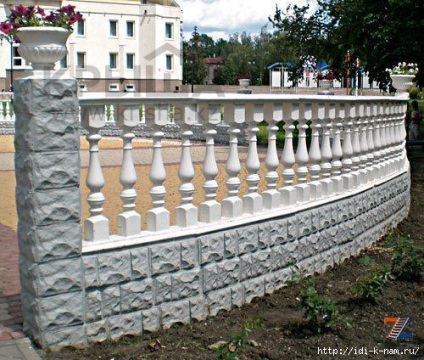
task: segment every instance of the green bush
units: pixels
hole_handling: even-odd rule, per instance
[[[366,271],[365,275],[358,278],[352,286],[351,290],[352,294],[359,297],[373,302],[377,302],[381,296],[386,286],[388,281],[392,279],[391,270],[388,265],[384,265],[380,267],[374,266]]]
[[[395,275],[398,279],[412,281],[418,281],[423,278],[424,268],[424,249],[414,245],[414,241],[410,237],[405,238],[398,238],[393,250],[391,271],[393,275]]]

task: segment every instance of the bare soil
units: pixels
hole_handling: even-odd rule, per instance
[[[364,252],[357,258],[353,258],[317,277],[315,286],[321,296],[332,299],[338,307],[342,320],[333,327],[321,333],[312,330],[303,316],[303,310],[299,308],[300,290],[305,286],[303,282],[292,284],[274,293],[230,312],[221,312],[214,318],[184,326],[176,326],[170,329],[137,337],[126,337],[117,342],[107,342],[92,345],[86,349],[64,349],[60,352],[41,354],[45,359],[109,359],[165,359],[169,360],[196,359],[321,359],[335,358],[380,359],[392,358],[413,359],[424,358],[424,281],[403,281],[396,279],[389,281],[379,301],[375,302],[364,300],[354,296],[351,292],[352,285],[370,266],[359,260],[367,256],[380,265],[391,263],[392,252],[383,245],[388,238],[382,240],[374,247]],[[412,173],[411,210],[408,218],[403,221],[391,236],[391,238],[410,235],[419,246],[424,244],[424,151],[418,148],[411,156],[412,162]],[[395,341],[386,338],[392,325],[383,323],[384,316],[403,317],[411,317],[407,330],[414,333],[414,338]],[[416,351],[421,346],[417,355],[389,355],[392,349]],[[226,342],[220,351],[209,350],[209,346],[220,341]],[[253,323],[260,327],[242,335],[246,325]],[[328,354],[330,349],[345,352],[346,356]],[[238,347],[234,338],[241,340]]]

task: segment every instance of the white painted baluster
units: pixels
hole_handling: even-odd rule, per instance
[[[326,104],[326,116],[325,120],[323,124],[323,134],[322,139],[321,150],[322,164],[321,162],[322,179],[321,181],[323,185],[323,196],[331,196],[333,192],[333,183],[331,179],[331,161],[333,156],[332,153],[330,141],[330,135],[332,127],[332,121],[330,117],[330,112],[332,117],[335,117],[333,107],[330,108],[329,104]]]
[[[375,179],[379,179],[382,175],[382,155],[381,150],[382,146],[381,133],[381,123],[384,116],[384,108],[382,104],[377,104],[377,115],[375,121],[375,135],[374,142],[375,150],[374,148],[375,170]]]
[[[228,103],[224,105],[224,122],[230,126],[228,131],[229,135],[229,153],[226,165],[226,171],[228,176],[226,182],[228,196],[222,202],[222,216],[228,218],[233,218],[241,216],[243,212],[243,201],[238,197],[240,182],[238,175],[241,170],[241,168],[238,151],[238,136],[241,132],[240,128],[245,120],[245,110],[243,105],[236,105],[232,103]]]
[[[206,150],[203,166],[203,173],[205,180],[203,187],[205,194],[205,201],[201,203],[199,208],[200,212],[200,221],[207,223],[218,222],[221,218],[221,204],[216,201],[216,192],[218,188],[218,184],[215,179],[218,174],[218,168],[215,157],[214,140],[217,133],[215,129],[216,125],[221,123],[220,105],[213,106],[199,105],[199,114],[207,114],[207,123],[205,124]]]
[[[283,112],[282,105],[278,104],[266,103],[264,106],[264,117],[268,124],[267,131],[268,129],[268,144],[265,162],[267,168],[267,172],[265,177],[267,182],[267,190],[262,193],[263,199],[263,205],[265,209],[274,209],[280,206],[281,202],[281,193],[276,189],[279,176],[276,170],[279,165],[279,161],[276,143],[278,129],[277,122],[281,121],[283,117]]]
[[[381,161],[382,159],[382,175],[383,177],[387,175],[388,171],[387,167],[388,155],[388,148],[389,144],[388,137],[388,127],[389,109],[386,102],[383,105],[383,109],[384,117],[381,123],[380,132],[381,130],[381,137],[382,147],[381,152],[382,156]]]
[[[257,147],[257,134],[259,130],[258,123],[264,120],[263,111],[263,105],[255,105],[249,102],[246,106],[246,120],[248,124],[248,133],[249,145],[246,163],[247,172],[246,181],[248,185],[248,193],[242,197],[243,205],[243,210],[245,213],[254,214],[262,211],[263,203],[262,195],[258,194],[258,187],[260,179],[258,172],[260,168],[260,162]]]
[[[359,115],[361,120],[360,131],[360,148],[361,150],[359,158],[360,158],[359,172],[360,174],[361,184],[366,184],[368,181],[367,161],[368,161],[367,155],[368,151],[367,138],[367,134],[368,120],[366,116],[366,105],[362,102],[359,106]]]
[[[194,186],[192,182],[195,172],[191,156],[190,148],[191,146],[190,137],[194,134],[191,130],[191,126],[197,123],[197,105],[187,105],[177,104],[174,108],[174,115],[173,119],[180,127],[181,131],[182,145],[180,165],[178,174],[180,181],[179,191],[181,196],[180,206],[176,208],[176,225],[182,227],[195,226],[198,222],[198,208],[192,204],[193,200]]]
[[[82,124],[88,131],[87,139],[89,143],[89,163],[86,184],[90,192],[87,199],[89,205],[90,215],[84,222],[84,239],[87,241],[101,241],[109,239],[109,220],[102,214],[103,210],[103,205],[105,198],[101,190],[104,186],[105,182],[102,172],[100,161],[98,144],[102,137],[98,134],[99,130],[105,126],[104,110],[104,106],[87,106],[82,108]]]
[[[405,119],[405,115],[407,108],[407,107],[406,103],[401,103],[398,105],[399,111],[399,123],[400,129],[399,134],[399,159],[400,157],[399,166],[399,170],[403,169],[406,159],[407,161],[406,152],[406,132]]]
[[[352,169],[352,157],[353,153],[352,138],[352,132],[353,120],[356,115],[356,108],[355,104],[351,103],[348,106],[348,113],[344,121],[344,137],[342,151],[343,151],[342,168],[342,174],[344,189],[348,191],[352,190],[354,187],[354,179],[351,173]]]
[[[395,131],[397,118],[396,110],[396,106],[393,102],[389,104],[390,112],[390,144],[390,161],[389,159],[390,164],[389,169],[390,167],[390,173],[392,173],[395,171],[396,153],[396,135]]]
[[[306,202],[310,200],[310,188],[307,182],[308,168],[306,166],[309,160],[309,157],[307,149],[306,136],[306,131],[308,128],[307,121],[312,119],[312,103],[301,104],[300,115],[297,127],[298,129],[298,144],[296,152],[296,159],[297,167],[296,171],[297,179],[297,184],[295,187],[297,191],[297,203],[301,203]]]
[[[367,147],[368,145],[367,161],[368,181],[371,182],[374,180],[374,151],[375,147],[374,142],[374,134],[375,112],[375,108],[373,104],[370,103],[366,105],[366,111],[368,120],[367,135]]]
[[[352,166],[352,174],[354,181],[354,187],[357,188],[361,183],[360,175],[359,171],[360,165],[360,155],[361,151],[360,140],[360,125],[361,123],[359,119],[359,112],[360,108],[359,104],[356,104],[356,118],[353,122],[353,136],[352,145],[353,149]]]
[[[293,180],[295,173],[292,166],[296,163],[293,145],[293,132],[295,129],[294,121],[299,120],[299,104],[297,103],[284,103],[283,109],[285,125],[284,124],[285,136],[285,140],[284,147],[281,158],[281,162],[284,167],[282,174],[284,183],[282,188],[278,189],[281,195],[281,206],[288,206],[295,205],[297,200],[296,195],[296,190],[293,185]]]
[[[135,210],[135,203],[137,196],[134,186],[137,180],[137,176],[132,157],[132,141],[135,136],[132,132],[133,128],[138,125],[139,119],[138,106],[120,106],[117,119],[117,124],[122,131],[123,147],[123,158],[121,166],[120,178],[120,182],[123,188],[120,194],[120,197],[123,203],[123,212],[119,214],[117,219],[118,231],[118,235],[126,237],[133,236],[139,234],[141,229],[141,216]]]
[[[320,199],[323,195],[322,190],[322,184],[319,180],[320,178],[321,168],[320,164],[321,160],[320,137],[321,122],[325,119],[325,104],[321,103],[313,103],[313,118],[311,126],[312,132],[312,136],[310,148],[309,153],[309,161],[310,165],[309,168],[310,178],[311,182],[309,183],[311,194],[311,199],[316,200]]]
[[[166,178],[166,170],[163,162],[162,153],[162,146],[161,141],[164,135],[161,129],[168,123],[168,104],[165,105],[156,105],[154,108],[154,122],[153,127],[154,131],[153,136],[153,153],[149,177],[152,183],[150,194],[152,198],[152,209],[148,210],[147,215],[147,231],[159,231],[168,229],[170,226],[170,212],[164,207],[165,203],[166,188],[162,185]]]
[[[342,122],[346,116],[346,112],[345,108],[343,104],[338,104],[337,106],[334,104],[330,104],[330,119],[333,119],[333,106],[334,108],[334,116],[333,125],[334,135],[332,147],[332,155],[333,159],[331,163],[332,169],[332,175],[333,189],[334,193],[338,194],[343,192],[344,188],[343,179],[341,175],[342,164],[341,159],[343,157],[343,153],[341,143],[341,132]]]
[[[5,121],[12,121],[13,117],[13,108],[12,101],[8,101],[6,102],[5,111]]]

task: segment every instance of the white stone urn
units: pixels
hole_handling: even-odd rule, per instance
[[[55,62],[60,61],[67,53],[66,42],[71,33],[69,30],[59,27],[23,27],[17,30],[17,36],[20,41],[20,45],[18,49],[19,54],[26,60],[30,62],[34,71],[46,71],[53,70]]]
[[[334,85],[334,81],[333,80],[323,79],[321,80],[319,80],[319,85],[318,94],[321,95],[334,95],[334,92],[330,90],[333,89]]]
[[[392,82],[392,86],[397,89],[396,94],[396,96],[406,97],[410,96],[408,94],[408,90],[412,85],[412,81],[416,75],[412,75],[400,74],[398,75],[391,75]]]
[[[237,91],[238,93],[251,94],[252,92],[252,90],[248,88],[250,84],[250,79],[244,78],[238,80],[240,87],[241,88]]]

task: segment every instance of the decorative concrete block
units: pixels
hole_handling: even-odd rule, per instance
[[[181,301],[163,304],[161,305],[162,319],[162,327],[166,329],[177,323],[187,324],[190,323],[190,311],[189,300],[183,300]]]
[[[316,260],[314,257],[310,257],[302,260],[296,263],[293,268],[295,273],[299,274],[303,277],[309,276],[313,275],[315,271],[315,266]]]
[[[84,272],[84,286],[85,288],[89,288],[97,286],[99,286],[100,282],[98,276],[98,271],[97,273],[98,265],[97,257],[96,255],[92,255],[90,256],[85,256],[82,258],[83,262]]]
[[[155,292],[153,281],[152,279],[143,279],[145,280],[134,281],[124,284],[120,286],[121,292],[121,308],[123,312],[128,312],[148,308],[154,304],[154,290]]]
[[[253,277],[254,276],[253,272],[252,263],[252,254],[247,254],[240,256],[240,269],[239,271],[240,275],[240,279],[241,281],[245,281],[245,280]]]
[[[216,263],[212,263],[205,266],[202,271],[203,275],[203,291],[204,293],[209,292],[209,291],[218,289],[220,286],[220,284],[218,272],[218,268]]]
[[[100,290],[96,290],[92,291],[89,291],[85,293],[85,321],[88,322],[92,322],[98,320],[102,318],[102,299]]]
[[[297,230],[298,239],[299,238],[306,236],[308,236],[312,231],[311,214],[308,210],[307,212],[303,212],[298,215],[295,216],[293,220],[295,224],[297,224],[298,229]]]
[[[181,263],[180,268],[183,269],[191,269],[198,265],[199,264],[198,255],[198,246],[197,242],[193,239],[190,240],[181,242]]]
[[[314,233],[320,230],[320,220],[321,214],[319,210],[320,209],[312,209],[311,211],[310,209],[311,219],[311,232]]]
[[[17,234],[20,253],[28,259],[37,262],[41,262],[62,259],[81,255],[81,230],[79,222],[69,222],[57,223],[46,226],[33,226],[20,221],[17,230]]]
[[[159,276],[154,280],[155,292],[155,304],[159,304],[163,302],[171,301],[172,299],[172,279],[171,275],[166,274],[162,274],[164,275]]]
[[[288,265],[286,263],[287,258],[284,253],[283,250],[282,246],[279,245],[275,246],[271,249],[271,257],[272,271],[275,271],[283,268]]]
[[[252,267],[252,276],[258,276],[263,275],[272,271],[272,256],[270,248],[265,250],[259,251],[251,255]]]
[[[257,297],[261,297],[265,295],[265,285],[263,277],[259,277],[261,278],[251,279],[249,280],[244,283],[244,288],[245,288],[244,292],[245,300],[246,303],[250,303],[253,299]]]
[[[276,221],[267,222],[260,224],[258,228],[259,234],[258,238],[259,240],[258,244],[260,249],[263,249],[267,247],[277,245],[275,244],[280,244],[284,243],[288,241],[287,232],[287,222],[284,218]]]
[[[231,288],[225,288],[219,290],[210,292],[206,295],[206,299],[209,309],[209,314],[212,316],[216,316],[220,310],[227,310],[227,311],[231,310],[232,303]]]
[[[283,245],[281,250],[283,255],[283,260],[286,266],[296,263],[297,260],[299,255],[297,252],[298,242],[296,241],[292,241]]]
[[[125,335],[140,335],[142,332],[142,321],[141,312],[132,312],[134,313],[123,314],[112,316],[108,318],[109,326],[109,332],[111,340],[116,340]]]
[[[223,233],[224,235],[224,257],[227,258],[231,258],[238,255],[238,239],[237,235],[238,234],[233,231],[227,231]]]
[[[26,287],[31,292],[38,296],[47,296],[76,291],[82,289],[83,283],[83,268],[81,259],[72,259],[53,261],[42,264],[38,264],[28,260],[24,257],[20,255],[20,269],[22,286]]]
[[[236,284],[238,285],[231,286],[231,292],[232,306],[240,307],[245,303],[244,294],[244,286],[241,284]]]
[[[295,240],[298,238],[298,234],[299,228],[295,218],[293,217],[289,217],[287,220],[287,238],[290,242]]]
[[[142,318],[142,328],[143,332],[153,332],[159,330],[161,326],[161,311],[160,307],[155,306],[141,312]]]
[[[142,279],[148,277],[150,274],[149,252],[148,248],[143,248],[139,249],[135,249],[130,251],[131,265],[131,280],[138,279]]]
[[[330,226],[331,226],[332,211],[332,207],[329,205],[325,205],[321,207],[320,208],[320,229],[324,229]]]
[[[111,252],[98,255],[98,273],[100,285],[116,284],[120,282],[129,281],[131,278],[131,260],[129,251],[118,251],[116,252]]]
[[[206,319],[208,314],[206,305],[206,301],[204,297],[202,296],[197,296],[197,297],[189,299],[190,311],[190,318],[198,321],[202,321]]]
[[[152,268],[151,273],[152,275],[156,275],[170,272],[178,270],[180,267],[180,242],[175,242],[173,243],[168,243],[164,245],[158,245],[151,247],[151,264]]]
[[[240,255],[254,251],[256,251],[258,247],[258,241],[259,233],[258,226],[250,226],[243,228],[235,230],[236,235],[238,238],[238,254]]]
[[[43,347],[47,347],[53,351],[67,346],[80,347],[85,347],[88,343],[84,325],[79,325],[77,326],[61,327],[61,328],[49,331],[44,332],[42,333],[41,344]]]
[[[218,282],[220,287],[224,287],[238,282],[240,278],[241,274],[240,265],[241,262],[239,258],[225,260],[217,264],[218,276]]]
[[[313,234],[299,240],[298,243],[297,251],[299,252],[301,258],[307,258],[317,253],[322,249],[320,249],[319,238],[319,234]]]
[[[224,247],[225,247],[223,235],[219,234],[213,235],[207,235],[203,236],[198,239],[200,258],[200,262],[202,265],[205,264],[223,259],[224,255]]]
[[[68,188],[45,190],[29,191],[29,188],[21,187],[18,185],[16,189],[16,198],[18,217],[20,222],[24,222],[29,226],[43,226],[65,222],[78,223],[80,214],[80,195],[77,188]]]
[[[103,317],[107,317],[111,315],[117,314],[121,312],[121,303],[120,290],[119,286],[111,286],[106,288],[101,291],[102,295],[102,313]]]
[[[96,343],[103,342],[109,338],[109,327],[108,322],[105,318],[105,320],[102,320],[86,324],[85,326],[87,337],[89,343]]]
[[[177,273],[172,275],[172,299],[175,300],[186,298],[196,297],[200,294],[201,288],[201,283],[200,272],[199,268],[194,270],[177,272]]]
[[[68,152],[59,152],[16,153],[15,158],[16,167],[15,169],[17,173],[20,173],[20,186],[36,191],[39,190],[48,190],[66,187],[79,187],[79,172],[75,172],[74,169],[79,167],[79,157],[76,149],[73,155]]]

